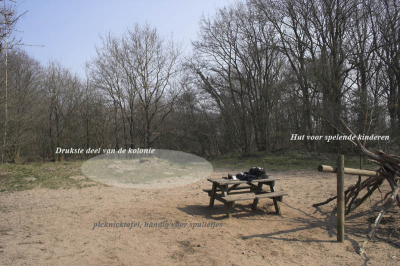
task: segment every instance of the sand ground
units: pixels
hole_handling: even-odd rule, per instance
[[[392,230],[397,227],[392,223],[383,224],[375,241],[369,242],[363,256],[356,254],[370,228],[367,218],[374,216],[371,211],[389,188],[386,184],[382,188],[382,195],[378,192],[362,206],[346,218],[345,243],[336,243],[336,221],[333,203],[317,208],[311,207],[313,203],[320,202],[335,194],[336,188],[335,175],[310,171],[269,172],[270,177],[280,177],[275,190],[285,190],[288,194],[281,204],[282,217],[274,214],[274,207],[271,199],[261,199],[257,210],[251,211],[250,202],[237,202],[231,219],[225,219],[223,204],[216,202],[214,209],[208,208],[209,196],[201,190],[212,186],[206,179],[199,182],[181,187],[151,190],[98,186],[80,189],[51,190],[41,189],[11,193],[0,193],[0,265],[6,265],[400,265],[400,242],[399,233]],[[95,223],[136,223],[136,227],[94,227]],[[213,177],[227,176],[228,170],[219,170],[213,172]],[[346,176],[345,185],[351,185],[356,181],[356,177]],[[155,223],[164,227],[145,227],[146,223]]]

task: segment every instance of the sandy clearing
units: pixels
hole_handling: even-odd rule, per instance
[[[266,199],[260,201],[258,210],[250,211],[250,202],[239,202],[234,209],[232,218],[225,219],[223,204],[217,202],[213,209],[208,208],[209,197],[201,189],[211,188],[211,183],[205,180],[184,186],[153,190],[97,186],[80,189],[53,190],[41,189],[11,193],[0,193],[0,264],[7,265],[400,265],[400,238],[393,238],[391,243],[386,241],[391,224],[384,225],[378,234],[377,241],[368,243],[365,256],[361,257],[356,252],[370,229],[366,219],[372,215],[368,212],[382,196],[378,193],[361,208],[346,218],[346,239],[344,244],[336,243],[336,218],[332,211],[334,203],[318,209],[311,207],[312,203],[323,201],[335,193],[336,185],[335,175],[309,171],[269,172],[270,177],[282,178],[276,185],[276,190],[283,190],[289,193],[281,204],[282,216],[275,215],[272,200]],[[98,223],[138,223],[141,227],[104,228],[92,228]],[[168,227],[145,227],[146,223],[168,223]],[[222,170],[213,172],[213,177],[225,176],[230,171]],[[356,177],[346,176],[345,186],[355,183]],[[211,226],[191,228],[190,223],[198,223]],[[385,185],[382,189],[383,196],[389,188]],[[180,225],[178,229],[171,227],[172,223]],[[212,224],[220,226],[212,228]]]

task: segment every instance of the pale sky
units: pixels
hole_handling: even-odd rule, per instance
[[[128,27],[132,27],[136,23],[145,24],[146,22],[157,29],[161,35],[168,38],[173,34],[174,40],[184,42],[185,46],[189,45],[186,49],[190,51],[190,40],[196,39],[199,28],[199,20],[202,14],[212,16],[217,9],[228,5],[234,0],[146,0],[107,0],[18,0],[18,13],[28,12],[17,22],[16,29],[24,32],[15,34],[22,38],[23,43],[35,45],[44,45],[44,47],[22,47],[31,56],[45,65],[51,60],[57,60],[64,66],[83,77],[85,76],[84,66],[86,62],[95,56],[95,45],[101,46],[99,35],[104,35],[110,31],[118,36],[122,35]]]

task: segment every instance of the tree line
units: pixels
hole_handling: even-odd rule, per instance
[[[348,143],[341,141],[290,141],[291,135],[341,135],[340,118],[359,134],[390,135],[390,142],[377,143],[382,150],[386,144],[395,150],[400,145],[400,6],[397,0],[250,0],[238,2],[216,10],[214,15],[200,18],[200,28],[196,40],[192,40],[192,50],[184,52],[180,44],[172,39],[166,39],[151,25],[134,25],[121,36],[116,36],[111,32],[103,36],[95,58],[87,62],[85,77],[79,77],[55,61],[43,66],[21,49],[7,49],[8,63],[1,57],[0,119],[3,139],[1,151],[6,161],[17,162],[22,159],[41,160],[61,160],[60,155],[55,153],[56,148],[155,148],[180,150],[208,157],[231,153],[249,155],[258,152],[271,152],[281,149],[302,149],[333,152],[350,149]],[[2,10],[1,51],[5,54],[6,31],[10,25]]]

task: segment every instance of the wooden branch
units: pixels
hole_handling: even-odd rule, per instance
[[[359,186],[356,184],[349,187],[347,189],[345,192],[346,196],[346,198],[350,198],[351,197],[356,193],[358,193],[363,189],[375,183],[378,183],[379,181],[379,185],[383,182],[384,178],[382,177],[368,177],[367,179],[362,182],[360,186]],[[311,206],[316,207],[327,204],[336,199],[338,197],[336,196],[329,198],[326,201],[319,203],[314,204]],[[363,197],[362,201],[366,200]],[[359,205],[359,204],[355,207],[357,208]],[[348,200],[349,199],[345,200],[348,201]]]
[[[329,198],[325,201],[320,203],[313,204],[313,205],[311,206],[316,207],[327,204],[332,201],[336,199],[338,197],[336,196]]]
[[[360,255],[364,253],[364,249],[369,240],[373,238],[383,216],[394,204],[398,195],[399,191],[399,187],[396,187],[392,194],[385,202],[381,208],[381,209],[373,225],[372,224],[372,229],[368,235],[366,240],[364,242],[360,248],[359,253]]]
[[[383,183],[383,180],[379,180],[381,181],[375,183],[370,191],[369,189],[368,192],[358,201],[356,206],[355,208],[359,207],[366,199],[370,197],[375,190]]]
[[[361,189],[361,176],[359,176],[359,178],[355,186],[356,188],[353,193],[354,194],[350,196],[347,198],[346,205],[351,196],[352,196],[352,198],[349,204],[347,205],[346,214],[347,216],[351,211],[351,207],[352,205],[355,201],[358,196],[359,192]]]
[[[400,160],[391,156],[389,156],[385,154],[381,151],[376,152],[372,152],[366,149],[361,143],[358,138],[344,122],[342,119],[340,121],[347,131],[355,137],[355,141],[358,147],[362,152],[364,154],[368,157],[374,160],[379,162],[383,165],[385,165],[390,172],[394,175],[400,176]]]

